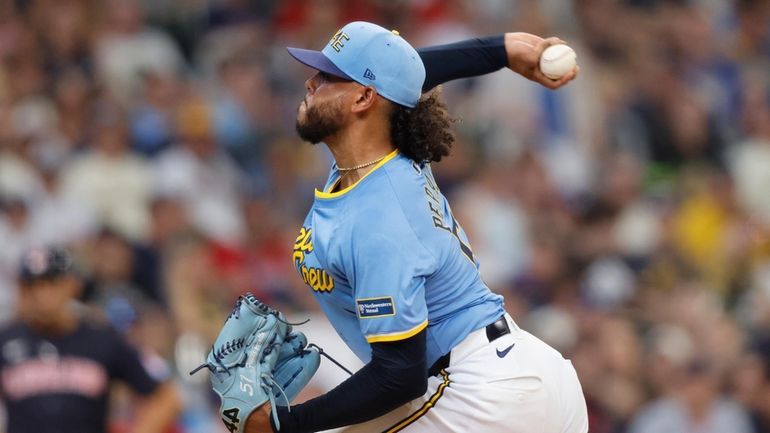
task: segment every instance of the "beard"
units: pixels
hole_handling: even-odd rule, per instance
[[[323,141],[325,138],[335,134],[341,129],[343,125],[341,101],[338,99],[334,99],[321,104],[309,107],[304,99],[306,108],[304,119],[300,119],[299,114],[297,117],[295,128],[300,138],[312,144],[316,144]]]

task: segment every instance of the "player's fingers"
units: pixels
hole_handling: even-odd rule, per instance
[[[561,39],[557,37],[550,37],[541,40],[535,44],[534,48],[534,52],[535,52],[539,59],[543,52],[550,46],[558,44],[566,44],[566,42]]]
[[[560,80],[554,80],[549,78],[542,73],[538,67],[533,73],[532,79],[542,85],[552,90],[558,88]]]
[[[560,78],[555,80],[547,77],[540,70],[536,71],[534,77],[537,82],[546,87],[553,90],[557,89],[565,85],[576,78],[579,72],[580,68],[576,64],[575,68]]]
[[[580,69],[580,68],[577,64],[572,70],[559,79],[557,81],[557,88],[567,84],[568,83],[573,80],[578,76]]]
[[[525,43],[533,47],[543,40],[543,38],[536,35],[524,32],[513,32],[512,34],[514,39],[521,42]]]
[[[578,65],[577,64],[571,73],[571,78],[570,76],[569,81],[571,81],[575,79],[579,75],[581,67]]]

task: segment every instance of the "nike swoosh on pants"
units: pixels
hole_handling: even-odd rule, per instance
[[[508,347],[501,351],[498,349],[496,349],[497,356],[500,358],[504,358],[510,351],[515,345],[515,342]]]

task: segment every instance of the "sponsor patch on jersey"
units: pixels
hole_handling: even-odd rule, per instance
[[[358,313],[358,318],[373,318],[391,316],[395,315],[395,305],[392,297],[382,297],[380,298],[374,298],[360,299],[356,300]]]

